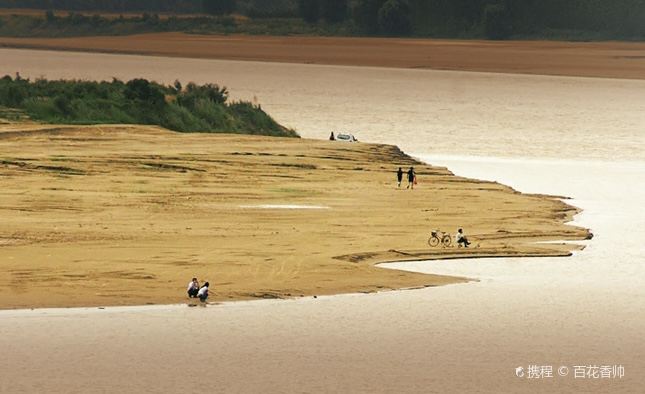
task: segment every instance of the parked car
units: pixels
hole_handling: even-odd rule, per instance
[[[340,141],[349,142],[358,142],[358,140],[351,134],[339,133],[341,134],[337,134],[336,139],[336,140]]]

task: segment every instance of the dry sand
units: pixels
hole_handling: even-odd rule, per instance
[[[409,68],[575,76],[635,79],[645,79],[645,43],[607,42],[509,41],[410,39],[376,38],[303,37],[247,36],[192,35],[181,33],[156,33],[116,37],[112,36],[61,38],[16,38],[0,37],[0,47],[28,48],[153,55],[198,58],[320,64]]]
[[[0,124],[0,205],[3,221],[0,237],[3,264],[0,268],[0,308],[156,304],[183,302],[186,285],[192,276],[212,282],[215,300],[289,297],[408,288],[461,282],[467,279],[388,270],[375,267],[376,262],[462,257],[568,255],[577,245],[537,244],[533,241],[584,239],[588,234],[587,230],[564,224],[577,210],[554,197],[521,194],[499,184],[456,177],[445,169],[417,163],[394,146],[234,135],[182,134],[148,126],[50,126],[34,124]],[[455,248],[430,249],[426,243],[430,230],[438,228],[452,232],[462,226],[478,246],[467,250]],[[396,189],[394,170],[412,165],[416,167],[421,181],[415,191]],[[291,204],[324,209],[286,209],[261,206]]]

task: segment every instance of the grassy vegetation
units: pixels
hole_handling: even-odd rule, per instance
[[[156,13],[189,14],[198,14],[212,12],[225,13],[230,8],[241,14],[256,17],[292,17],[297,15],[297,0],[130,0],[126,1],[122,0],[0,0],[0,8],[19,9],[51,9],[75,11],[96,11],[114,13],[139,13],[143,12]]]
[[[56,14],[43,11],[42,15],[7,14],[0,17],[0,36],[13,37],[64,37],[106,35],[126,35],[159,32],[180,32],[206,34],[233,34],[280,35],[348,36],[358,35],[359,31],[353,23],[332,24],[320,23],[310,24],[297,17],[269,18],[254,18],[239,16],[174,16],[166,17],[155,14],[143,14],[139,16],[120,16],[116,17],[97,15],[86,15],[78,13]]]
[[[248,102],[228,102],[228,93],[226,89],[213,84],[199,85],[191,83],[184,87],[177,81],[174,86],[167,86],[141,79],[135,79],[126,83],[116,79],[108,82],[77,81],[61,80],[51,81],[43,79],[32,81],[18,77],[6,76],[0,79],[0,106],[5,107],[0,113],[10,114],[23,113],[33,119],[51,123],[78,124],[121,123],[159,125],[172,130],[184,132],[224,132],[278,136],[298,137],[295,132],[280,125],[258,106]]]
[[[480,23],[447,25],[432,23],[432,19],[422,14],[413,14],[411,32],[404,34],[391,34],[368,31],[356,21],[349,19],[336,23],[329,23],[322,20],[310,24],[297,17],[286,17],[254,18],[242,16],[159,16],[155,14],[130,15],[117,17],[71,13],[52,17],[18,14],[0,15],[0,36],[9,37],[42,37],[47,38],[93,36],[117,36],[161,32],[183,32],[193,34],[242,34],[287,36],[294,35],[317,36],[395,36],[474,39],[496,38],[498,34],[490,34],[485,25]],[[530,28],[502,28],[503,38],[524,39],[538,39],[584,41],[618,40],[639,41],[645,40],[645,32],[629,30],[619,31],[605,27],[594,29],[580,29],[560,27]]]

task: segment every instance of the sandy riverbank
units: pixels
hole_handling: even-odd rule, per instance
[[[576,246],[531,243],[535,241],[585,239],[588,231],[564,224],[577,211],[556,198],[518,193],[502,185],[456,177],[445,169],[419,164],[392,146],[230,135],[180,134],[152,127],[134,126],[86,126],[0,125],[2,229],[0,233],[0,308],[154,304],[183,302],[185,284],[194,274],[214,284],[214,300],[229,300],[363,292],[457,283],[466,279],[386,270],[374,266],[385,261],[464,257],[566,255]],[[463,226],[481,247],[470,249],[428,249],[426,242],[430,228],[439,228],[452,231]],[[398,190],[393,180],[396,166],[416,166],[421,183],[415,191]],[[286,204],[321,207],[325,209],[286,209],[262,206]]]
[[[301,37],[192,35],[181,33],[157,33],[116,37],[112,36],[60,38],[20,38],[0,37],[0,47],[25,48],[134,54],[195,58],[340,65],[410,68],[508,73],[637,79],[645,79],[645,43],[624,42],[503,41],[416,39],[317,37]]]

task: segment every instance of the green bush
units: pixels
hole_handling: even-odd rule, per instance
[[[378,15],[380,10],[385,2],[385,0],[357,0],[352,7],[352,17],[361,30],[369,34],[376,34],[379,30],[379,20]]]
[[[203,8],[204,12],[214,15],[225,15],[230,14],[235,11],[236,5],[236,0],[203,0]]]
[[[265,0],[237,0],[236,11],[251,18],[291,18],[299,16],[298,4],[299,0],[273,0],[269,1]]]
[[[298,11],[300,16],[305,22],[310,23],[316,23],[320,18],[321,11],[321,7],[320,0],[298,0]]]
[[[322,14],[325,20],[330,23],[338,23],[343,21],[346,19],[348,11],[348,0],[322,0]]]
[[[53,10],[50,9],[45,12],[45,18],[47,23],[52,23],[56,21],[56,18],[54,13]]]
[[[235,11],[250,18],[241,20],[224,15],[232,10],[232,0],[48,0],[0,0],[0,8],[28,8],[42,10],[42,15],[0,15],[0,36],[39,37],[122,35],[155,32],[180,31],[189,33],[301,35],[365,35],[388,34],[401,35],[407,29],[394,27],[383,18],[379,26],[379,12],[387,0],[235,0]],[[488,37],[498,39],[507,37],[588,40],[645,40],[645,0],[407,0],[410,6],[411,29],[406,34],[425,37],[476,38]],[[85,16],[77,13],[106,12],[117,13],[146,13],[143,17],[121,17]],[[58,16],[44,11],[51,9],[72,11],[77,14]],[[180,15],[201,13],[206,9],[217,15],[212,17]],[[345,3],[349,4],[351,20],[342,20]],[[155,13],[175,13],[168,18],[156,18]]]
[[[383,33],[390,35],[405,35],[410,33],[411,29],[411,11],[407,0],[388,0],[383,4],[378,13],[378,20],[379,30]]]
[[[172,130],[188,132],[227,132],[297,137],[296,133],[281,126],[257,106],[243,102],[228,104],[228,89],[214,84],[197,85],[189,82],[184,88],[178,81],[172,86],[166,86],[143,79],[134,79],[125,83],[116,79],[110,82],[70,81],[61,80],[51,81],[40,79],[33,81],[6,76],[0,79],[0,106],[21,110],[34,119],[54,123],[90,124],[103,123],[124,123],[160,125]]]
[[[178,93],[177,98],[178,103],[183,106],[188,108],[193,109],[197,100],[204,99],[212,101],[219,104],[224,104],[228,98],[228,92],[225,88],[221,88],[215,84],[207,84],[200,86],[193,83],[188,83],[185,88]]]
[[[483,22],[485,34],[487,38],[495,40],[502,40],[510,37],[512,33],[512,21],[509,12],[504,4],[490,4],[485,7],[484,11]]]

